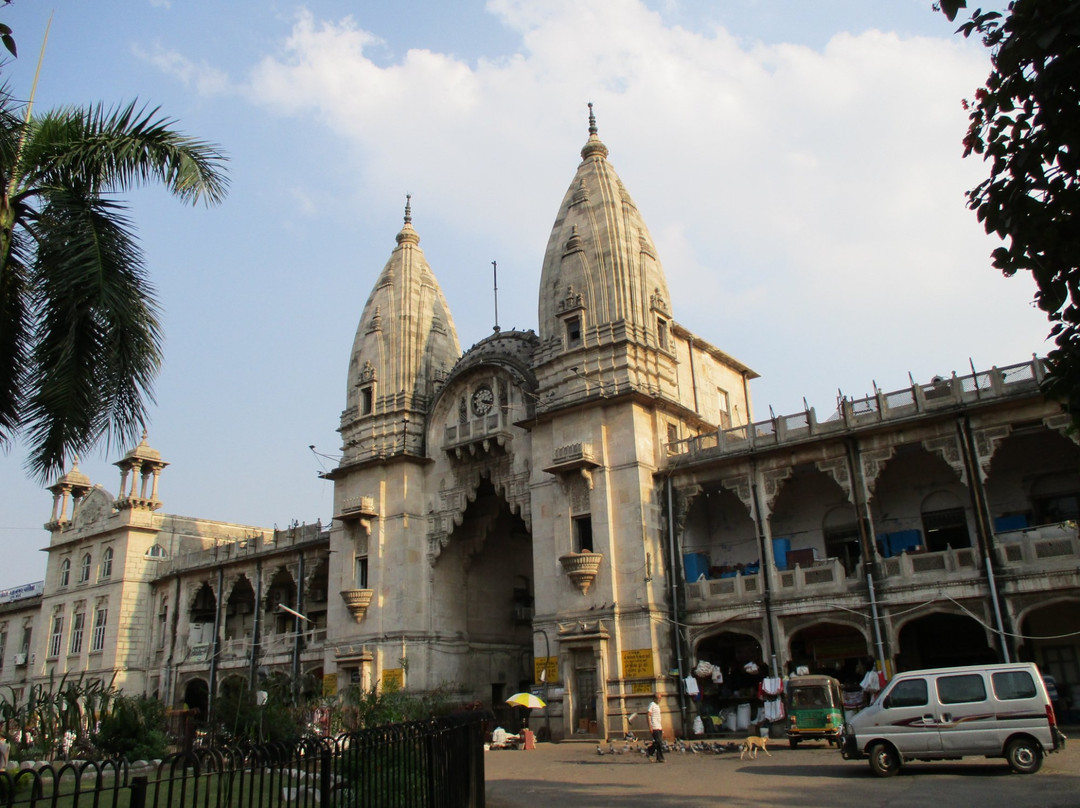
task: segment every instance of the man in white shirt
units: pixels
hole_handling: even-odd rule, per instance
[[[653,740],[647,751],[650,758],[655,752],[656,762],[660,763],[664,762],[663,746],[663,735],[661,717],[661,709],[659,703],[659,694],[654,692],[652,699],[647,711],[649,727]]]

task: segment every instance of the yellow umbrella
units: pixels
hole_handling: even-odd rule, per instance
[[[521,692],[513,695],[506,699],[507,704],[522,706],[528,708],[542,708],[547,705],[542,699],[530,693],[525,692]]]

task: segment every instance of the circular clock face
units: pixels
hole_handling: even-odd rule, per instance
[[[474,391],[471,401],[473,413],[478,416],[482,416],[488,413],[492,408],[494,401],[494,397],[490,387],[484,385],[479,387]]]

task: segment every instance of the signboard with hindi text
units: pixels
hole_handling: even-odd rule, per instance
[[[534,658],[534,682],[540,683],[545,681],[549,683],[558,681],[558,659],[555,655],[550,657],[538,657]]]
[[[650,678],[654,677],[654,657],[652,648],[622,650],[622,674],[624,679],[631,679]]]

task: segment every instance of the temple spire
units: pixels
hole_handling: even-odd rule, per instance
[[[411,194],[407,194],[403,226],[397,235],[396,240],[398,244],[408,243],[414,245],[419,244],[419,236],[412,227],[411,204]]]
[[[599,138],[592,102],[588,102],[589,114],[589,136],[587,142],[580,152],[583,160],[596,156],[603,158],[608,157],[608,150],[606,146]]]

